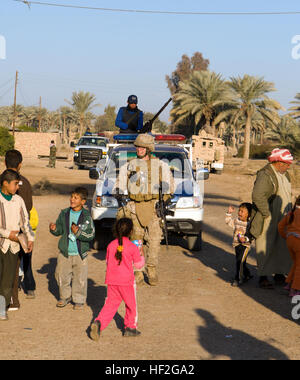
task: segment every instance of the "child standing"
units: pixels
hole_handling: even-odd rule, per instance
[[[298,196],[292,211],[283,218],[280,222],[278,226],[278,230],[281,236],[286,239],[287,245],[293,261],[293,265],[291,270],[286,280],[287,284],[286,289],[290,291],[290,296],[300,295],[300,196]]]
[[[105,304],[100,313],[91,326],[91,338],[97,342],[100,337],[100,332],[104,330],[113,318],[123,300],[125,302],[126,312],[124,321],[125,327],[124,336],[137,336],[141,333],[137,329],[136,285],[135,281],[133,264],[138,269],[142,268],[145,264],[144,256],[142,256],[138,247],[128,239],[133,229],[133,223],[131,219],[125,218],[117,220],[115,231],[117,238],[108,245],[106,260],[107,267],[105,283],[107,284],[107,296]]]
[[[24,275],[23,286],[24,291],[26,294],[26,298],[34,298],[35,296],[36,285],[33,273],[32,266],[32,252],[28,253],[25,253],[21,244],[20,250],[18,256],[19,256],[17,266],[16,276],[12,296],[12,302],[10,306],[9,310],[17,310],[20,308],[20,304],[18,295],[19,281],[19,272],[20,262],[23,262]],[[18,189],[17,194],[24,200],[27,211],[29,215],[33,207],[32,188],[30,183],[27,178],[26,178],[20,174],[23,163],[23,157],[20,151],[13,149],[7,151],[5,155],[5,164],[7,169],[11,169],[17,172],[20,176],[19,188]]]
[[[24,201],[17,193],[19,186],[20,176],[17,171],[9,169],[2,173],[0,181],[1,186],[0,195],[0,295],[5,298],[7,309],[10,304],[17,266],[18,254],[20,247],[18,236],[21,228],[27,239],[27,252],[32,252],[33,247],[34,235],[29,223],[29,218]],[[7,313],[1,315],[0,320],[7,320]]]
[[[235,248],[236,258],[236,272],[234,280],[231,286],[239,286],[253,277],[250,272],[246,264],[246,262],[251,246],[251,237],[247,234],[249,225],[249,220],[251,215],[252,205],[246,202],[239,205],[238,218],[233,218],[232,214],[235,210],[233,206],[229,206],[228,211],[226,215],[225,221],[228,225],[234,229],[233,242],[233,247]]]
[[[74,306],[74,310],[79,310],[83,308],[85,304],[87,296],[87,287],[88,265],[87,258],[90,247],[90,242],[94,239],[95,233],[94,223],[88,211],[82,207],[86,204],[88,193],[85,188],[78,187],[72,192],[70,200],[70,207],[66,209],[62,210],[55,224],[51,223],[49,227],[51,233],[55,236],[62,236],[58,245],[60,252],[58,256],[57,266],[55,275],[59,287],[60,299],[56,306],[62,309],[73,300]]]

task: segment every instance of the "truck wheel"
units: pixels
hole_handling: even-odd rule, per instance
[[[192,251],[201,251],[202,247],[202,234],[200,231],[199,235],[188,235],[187,237],[187,241],[188,249]]]

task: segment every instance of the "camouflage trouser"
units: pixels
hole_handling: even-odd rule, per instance
[[[130,202],[123,208],[119,208],[117,215],[117,219],[124,217],[130,218],[133,222],[134,229],[130,240],[143,240],[143,248],[145,256],[146,266],[149,267],[157,267],[158,263],[158,254],[160,249],[160,245],[162,238],[162,231],[159,219],[154,209],[153,216],[149,224],[145,228],[141,225],[137,217],[135,210],[135,202]]]
[[[49,158],[49,162],[48,166],[54,168],[55,168],[56,161],[56,157],[54,157],[50,156]]]

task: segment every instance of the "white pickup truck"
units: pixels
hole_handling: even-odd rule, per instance
[[[201,251],[202,235],[204,185],[203,180],[207,178],[208,174],[206,169],[194,173],[188,156],[188,152],[183,146],[167,144],[155,144],[155,151],[152,153],[158,158],[170,163],[176,190],[168,206],[174,215],[170,215],[166,216],[168,232],[176,233],[186,237],[189,250]],[[91,210],[92,217],[95,223],[97,235],[97,239],[101,246],[107,243],[106,237],[108,232],[112,227],[115,222],[118,205],[118,201],[114,196],[113,191],[116,179],[119,173],[120,167],[131,159],[136,157],[136,147],[132,144],[122,144],[114,147],[110,152],[107,160],[101,160],[95,169],[90,169],[90,178],[97,180]]]

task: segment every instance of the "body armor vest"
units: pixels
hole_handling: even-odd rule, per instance
[[[159,159],[152,157],[147,161],[139,159],[135,159],[131,161],[129,166],[128,191],[130,199],[134,201],[139,202],[154,200],[159,200],[159,184],[161,180],[162,175],[162,171]]]
[[[129,111],[128,108],[129,107],[124,107],[123,110],[123,116],[122,121],[127,124],[128,124],[128,129],[120,132],[127,133],[136,133],[137,131],[138,125],[138,121],[139,115],[141,111],[137,109],[133,111]]]

